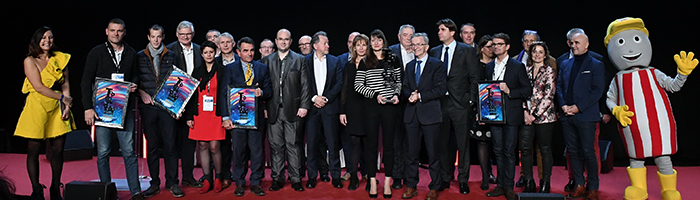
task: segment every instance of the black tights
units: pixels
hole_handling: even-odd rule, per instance
[[[488,141],[480,140],[478,143],[478,158],[480,163],[482,174],[482,181],[487,181],[489,180],[489,176],[492,172],[492,169],[490,161],[490,151],[491,153],[490,143],[492,142]]]
[[[57,187],[60,183],[61,175],[64,161],[63,154],[66,135],[64,135],[54,138],[49,138],[50,147],[51,151],[51,160],[52,176],[51,187]],[[26,164],[31,183],[33,188],[38,188],[42,187],[39,181],[39,155],[41,148],[42,144],[46,140],[30,139],[28,141],[28,148],[27,159]]]

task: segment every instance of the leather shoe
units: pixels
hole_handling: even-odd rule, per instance
[[[197,181],[193,178],[186,178],[182,180],[182,185],[184,185],[192,187],[199,188],[203,187],[203,185],[199,182]]]
[[[450,187],[450,182],[448,181],[443,181],[441,185],[437,191],[444,191],[445,189],[449,189]]]
[[[460,193],[463,194],[469,194],[470,192],[470,191],[469,187],[467,183],[461,183],[459,184],[460,186]]]
[[[351,177],[350,180],[349,187],[348,185],[348,190],[351,191],[356,190],[359,186],[359,181],[357,177]]]
[[[132,196],[129,200],[144,200],[143,194],[139,193],[137,194]]]
[[[317,184],[316,179],[310,179],[307,181],[306,188],[312,189],[310,188],[315,188]]]
[[[564,190],[564,191],[569,192],[573,191],[576,185],[575,184],[573,179],[570,179],[568,183],[565,185]]]
[[[284,183],[285,182],[277,181],[273,181],[273,182],[270,188],[269,187],[269,191],[277,191],[281,189],[283,187]]]
[[[489,185],[488,180],[482,180],[481,184],[480,185],[480,189],[484,191],[487,191],[489,189]]]
[[[320,180],[323,182],[330,182],[331,180],[330,176],[327,174],[323,174],[322,176],[321,174]]]
[[[409,199],[414,197],[417,196],[418,193],[416,189],[414,188],[407,187],[407,189],[406,190],[402,196],[403,199]]]
[[[304,191],[304,189],[301,183],[302,182],[295,182],[297,183],[292,183],[292,188],[296,191]]]
[[[147,197],[151,197],[161,192],[159,186],[155,185],[151,185],[149,188],[142,193],[144,197],[149,198]]]
[[[393,180],[392,188],[395,189],[401,189],[402,187],[402,179],[398,178],[394,179]]]
[[[515,183],[515,187],[524,187],[525,185],[525,180],[523,176],[520,176],[519,180]]]
[[[342,182],[340,178],[336,178],[332,180],[332,183],[333,187],[338,188],[343,188],[343,186]]]
[[[234,195],[237,196],[243,196],[245,192],[245,186],[243,186],[237,185],[236,190],[235,188]]]
[[[550,182],[549,180],[545,180],[541,179],[540,182],[540,188],[538,192],[541,193],[550,193],[551,187]]]
[[[598,200],[599,198],[599,194],[598,190],[590,190],[587,192],[586,199],[587,200]]]
[[[525,186],[523,193],[535,193],[537,188],[535,183],[534,179],[530,179],[526,181]]]
[[[255,194],[257,196],[264,196],[265,194],[264,190],[258,185],[254,186],[251,186],[251,190],[250,188],[251,193]]]
[[[435,190],[430,190],[425,199],[428,200],[437,200],[438,196],[438,192]]]
[[[502,186],[498,186],[493,190],[491,191],[486,193],[486,196],[491,197],[496,197],[504,195],[506,191],[505,190]]]
[[[515,194],[513,190],[507,190],[505,193],[506,200],[515,200]]]
[[[230,187],[230,186],[232,182],[232,180],[230,179],[224,179],[222,182],[222,188],[225,189],[229,187]]]
[[[574,189],[575,190],[571,192],[565,197],[568,199],[573,199],[582,197],[587,194],[587,192],[585,186],[581,185],[577,185]]]
[[[184,193],[178,185],[173,185],[167,188],[167,189],[171,192],[174,197],[183,197],[184,195]]]

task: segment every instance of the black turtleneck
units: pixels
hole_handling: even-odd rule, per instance
[[[573,85],[581,67],[584,60],[588,55],[588,51],[586,51],[586,52],[580,55],[575,55],[573,65],[569,75],[569,80],[568,87],[566,91],[565,102],[566,105],[574,105],[573,98]]]

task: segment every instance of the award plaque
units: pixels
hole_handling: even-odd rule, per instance
[[[504,105],[505,100],[499,87],[501,81],[493,81],[489,82],[479,82],[478,88],[479,90],[479,98],[478,102],[479,116],[479,121],[488,124],[505,124],[506,122],[505,108]]]
[[[228,101],[229,105],[230,118],[235,128],[252,129],[257,129],[256,114],[257,100],[254,94],[256,88],[250,87],[229,87],[229,97]]]
[[[153,97],[153,101],[155,105],[165,110],[173,116],[177,116],[181,114],[197,88],[200,82],[182,70],[173,65],[173,68],[170,72],[168,77],[159,87],[156,94]]]
[[[100,78],[98,76],[95,80],[93,95],[93,107],[98,117],[95,121],[95,125],[99,126],[122,129],[123,128],[126,115],[129,96],[129,87],[132,83],[128,82],[116,81],[110,79]]]

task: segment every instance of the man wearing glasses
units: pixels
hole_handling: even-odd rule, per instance
[[[266,108],[269,126],[268,140],[271,150],[271,160],[272,168],[271,177],[273,180],[272,186],[268,190],[273,191],[279,190],[284,186],[285,177],[283,169],[286,154],[288,168],[288,172],[290,175],[293,189],[297,191],[303,191],[304,189],[301,183],[301,176],[300,172],[301,160],[301,154],[300,147],[303,142],[303,133],[301,130],[303,119],[306,115],[308,110],[311,106],[311,101],[307,101],[312,97],[310,92],[309,73],[304,56],[290,50],[291,42],[291,32],[286,29],[280,29],[277,33],[275,41],[279,52],[272,53],[268,56],[263,58],[261,62],[269,66],[270,79],[272,83],[272,96],[267,102]]]
[[[274,43],[269,39],[265,39],[260,43],[260,47],[259,51],[261,54],[261,59],[275,52]]]
[[[515,154],[518,135],[518,126],[524,124],[523,105],[523,101],[532,95],[532,87],[530,84],[525,67],[522,63],[508,56],[508,51],[510,47],[510,37],[506,34],[502,33],[498,33],[493,36],[493,52],[496,57],[494,61],[485,66],[486,74],[486,79],[500,82],[499,88],[504,102],[503,107],[506,113],[506,123],[501,125],[491,125],[490,128],[492,135],[493,148],[498,164],[497,168],[498,180],[497,188],[485,194],[489,197],[493,197],[505,195],[508,200],[515,199],[514,186],[514,176],[516,159]]]
[[[199,45],[192,42],[192,39],[194,35],[194,28],[192,23],[188,21],[183,21],[178,24],[176,31],[176,35],[178,40],[166,46],[166,48],[172,51],[175,55],[175,66],[190,74],[193,72],[195,67],[203,63],[200,47]],[[189,129],[184,118],[179,120],[176,122],[177,142],[177,146],[179,150],[179,155],[181,160],[182,170],[182,184],[192,187],[202,187],[202,184],[194,179],[193,172],[195,160],[194,153],[196,145],[196,141],[188,138],[189,134]]]
[[[299,40],[299,45],[300,53],[305,56],[311,54],[312,50],[311,45],[311,37],[307,35],[303,35]]]

